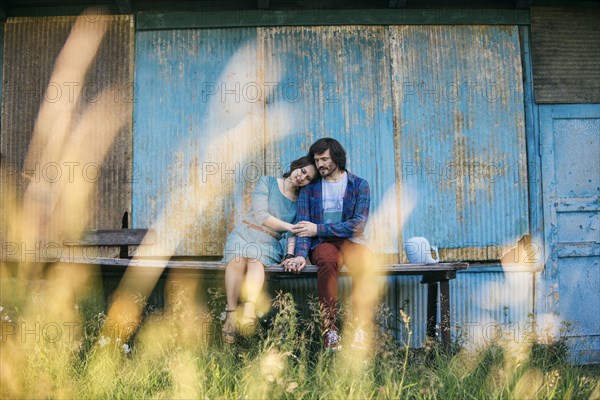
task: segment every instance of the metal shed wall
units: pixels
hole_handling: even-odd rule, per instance
[[[412,214],[403,215],[402,237],[424,236],[443,249],[442,259],[500,259],[503,253],[528,232],[527,171],[522,73],[518,28],[513,26],[403,26],[390,28],[395,112],[397,131],[396,141],[398,174],[402,191],[400,204],[414,204]]]
[[[10,18],[5,25],[4,48],[2,112],[2,124],[0,138],[0,150],[3,156],[4,173],[12,175],[2,177],[4,182],[15,178],[17,186],[16,199],[21,200],[27,181],[25,175],[36,181],[44,180],[69,179],[70,174],[88,174],[87,178],[96,183],[95,192],[85,210],[85,215],[73,216],[79,219],[89,218],[88,229],[109,229],[120,228],[124,211],[130,211],[131,197],[131,168],[132,148],[131,144],[132,124],[131,118],[133,99],[133,18],[129,16],[114,16],[108,17],[92,16],[88,22],[93,25],[92,18],[108,21],[108,29],[92,64],[86,74],[83,82],[73,80],[66,76],[64,82],[49,82],[56,60],[75,21],[75,17]],[[103,124],[100,96],[109,95],[124,111],[127,121],[118,133],[106,158],[87,160],[85,165],[61,164],[60,159],[51,159],[49,164],[24,165],[39,109],[44,102],[75,101],[72,90],[76,86],[82,87],[82,94],[72,117],[73,121],[78,121],[86,110],[95,113],[92,117],[95,126],[102,132]],[[74,163],[78,160],[67,160],[66,163]]]
[[[134,113],[135,129],[134,148],[133,221],[134,227],[158,227],[158,241],[176,255],[222,255],[226,235],[240,219],[248,204],[249,196],[258,178],[265,174],[263,121],[264,117],[264,100],[255,98],[254,89],[262,87],[262,63],[257,61],[262,48],[255,28],[239,29],[150,31],[137,33],[136,60],[136,103]]]
[[[134,226],[151,227],[163,210],[169,210],[173,226],[187,225],[175,255],[219,255],[227,232],[240,220],[258,174],[279,175],[291,160],[305,153],[311,143],[319,137],[331,136],[340,140],[348,151],[349,170],[370,181],[372,196],[370,233],[378,251],[397,261],[401,248],[400,226],[404,237],[423,235],[445,249],[445,259],[496,259],[528,231],[526,164],[520,52],[517,27],[442,27],[428,26],[404,27],[326,26],[230,29],[141,31],[137,33],[135,135]],[[190,217],[189,209],[199,202],[198,198],[173,199],[170,193],[189,182],[192,172],[199,177],[198,188],[216,192],[209,212]],[[423,169],[408,177],[406,169],[413,164]],[[406,93],[408,83],[424,93]],[[428,166],[441,169],[428,176]],[[431,98],[430,87],[437,92],[439,99]],[[454,179],[445,179],[450,171]]]
[[[395,256],[399,252],[397,238],[399,221],[397,217],[393,114],[390,78],[390,61],[385,27],[350,26],[338,27],[316,27],[264,28],[266,54],[265,65],[267,82],[278,82],[274,104],[283,104],[291,110],[288,130],[292,133],[266,149],[267,159],[280,160],[290,160],[306,153],[312,143],[321,137],[333,137],[343,145],[347,153],[347,170],[369,181],[371,191],[371,222],[369,228],[370,237],[379,252]],[[274,137],[280,129],[278,115],[268,110],[266,114],[267,137]],[[296,93],[290,88],[299,88]]]
[[[198,170],[200,179],[195,181],[201,191],[214,190],[221,201],[195,221],[189,221],[175,255],[219,255],[226,235],[241,219],[256,179],[262,174],[279,175],[286,170],[290,161],[304,155],[316,137],[336,136],[347,148],[350,170],[368,179],[372,186],[374,210],[378,208],[385,193],[389,191],[395,200],[395,171],[388,56],[386,51],[383,27],[303,28],[152,31],[138,33],[136,65],[137,99],[135,110],[136,132],[135,141],[134,226],[145,227],[154,225],[164,209],[169,211],[173,226],[179,226],[199,199],[168,196],[187,181],[191,171]],[[380,236],[389,240],[387,232],[397,232],[396,205],[379,216]],[[397,241],[387,240],[387,253],[398,254]],[[234,134],[235,140],[223,140],[225,131]],[[201,146],[212,139],[217,150]],[[164,240],[173,240],[165,231]]]

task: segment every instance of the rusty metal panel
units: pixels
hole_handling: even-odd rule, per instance
[[[44,180],[71,179],[74,174],[83,174],[86,181],[95,182],[95,193],[91,197],[83,215],[74,216],[79,219],[89,217],[86,229],[121,228],[123,213],[131,210],[131,160],[133,85],[133,18],[129,16],[90,16],[86,21],[87,29],[101,20],[109,24],[93,62],[87,71],[84,81],[71,80],[68,75],[62,75],[64,81],[50,82],[56,60],[75,22],[75,17],[9,18],[5,25],[2,115],[0,146],[6,175],[2,179],[15,179],[17,186],[16,197],[21,200],[27,182]],[[111,101],[118,102],[126,119],[104,160],[87,157],[85,165],[75,164],[76,160],[51,159],[42,165],[33,161],[30,166],[24,164],[40,105],[60,101],[77,102],[72,120],[77,122],[87,110],[95,128],[101,131],[104,123],[101,96],[111,96]],[[77,86],[82,90],[80,98],[76,99],[73,92]]]
[[[344,147],[347,153],[347,170],[369,181],[371,191],[371,215],[368,227],[371,240],[377,251],[389,255],[397,261],[398,247],[397,236],[398,228],[392,98],[390,80],[390,63],[385,27],[361,26],[294,27],[264,28],[265,56],[265,82],[276,82],[268,93],[265,126],[267,142],[272,143],[266,150],[266,160],[284,164],[306,153],[312,143],[322,137],[335,137]]]
[[[263,101],[256,90],[263,87],[261,73],[263,66],[257,59],[262,52],[255,28],[242,29],[141,31],[136,33],[136,102],[134,112],[135,141],[134,145],[133,227],[157,229],[157,240],[161,245],[157,253],[180,256],[217,256],[222,254],[226,235],[242,217],[249,204],[250,193],[259,177],[264,174]]]
[[[572,103],[600,103],[600,70],[598,66],[600,59],[600,8],[567,8],[531,7],[531,30],[535,99],[537,103],[553,103],[557,104]]]
[[[401,209],[414,205],[412,212],[402,216],[402,237],[424,236],[441,248],[441,257],[445,260],[457,259],[470,260],[498,259],[528,231],[527,174],[520,47],[517,26],[397,26],[389,28],[392,58],[398,175],[401,191]]]

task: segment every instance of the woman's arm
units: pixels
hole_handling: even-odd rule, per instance
[[[290,223],[281,220],[273,216],[269,216],[267,219],[262,222],[262,226],[263,225],[277,231],[284,231],[291,232],[294,225]]]
[[[292,232],[293,224],[281,220],[271,215],[268,210],[269,186],[269,182],[267,177],[261,177],[256,185],[252,195],[252,202],[254,210],[254,216],[259,225],[263,225],[276,231],[285,231]]]

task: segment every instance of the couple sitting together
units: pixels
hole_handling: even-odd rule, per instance
[[[371,262],[371,254],[364,237],[364,232],[368,217],[370,201],[370,191],[368,182],[346,171],[346,153],[339,142],[331,138],[324,138],[317,141],[311,146],[307,155],[292,162],[289,170],[280,178],[264,176],[259,179],[253,192],[251,207],[244,219],[228,236],[224,250],[226,266],[225,281],[227,296],[226,318],[223,329],[223,338],[226,343],[234,343],[237,327],[255,323],[256,317],[255,303],[261,292],[265,277],[264,266],[281,263],[286,271],[298,273],[305,267],[309,258],[317,267],[317,284],[318,298],[323,311],[324,348],[334,350],[340,349],[340,341],[336,321],[339,269],[346,264],[353,278],[352,297],[353,311],[357,317],[370,318],[373,301],[365,301],[365,293],[372,291],[368,269]],[[240,311],[241,319],[238,324],[238,306],[241,290],[245,283],[246,291],[243,307]],[[356,336],[365,336],[355,334],[355,341],[364,339]]]

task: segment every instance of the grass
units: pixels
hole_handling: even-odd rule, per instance
[[[536,345],[518,351],[503,343],[496,343],[477,352],[457,348],[447,353],[434,346],[424,349],[410,349],[409,336],[398,343],[384,321],[390,321],[390,312],[382,306],[379,311],[375,345],[368,352],[342,351],[334,354],[323,351],[319,323],[320,315],[314,299],[310,300],[308,316],[301,317],[290,294],[279,294],[273,301],[272,311],[260,318],[260,324],[253,334],[239,339],[233,347],[225,345],[220,341],[221,314],[224,308],[223,293],[212,289],[207,310],[197,310],[183,291],[166,310],[148,310],[140,328],[130,337],[104,327],[105,316],[84,303],[75,308],[83,318],[81,331],[68,339],[66,334],[53,342],[48,329],[42,335],[44,327],[52,326],[42,319],[47,306],[38,296],[35,316],[19,311],[23,304],[11,305],[9,299],[2,299],[2,398],[156,398],[160,399],[189,398],[226,399],[230,398],[337,399],[519,399],[530,398],[553,399],[600,399],[599,368],[573,366],[566,363],[566,347],[556,344],[549,346]],[[28,335],[10,333],[15,323],[30,323],[36,318],[41,324],[39,342],[32,329]],[[409,332],[409,317],[402,313],[402,322]]]

